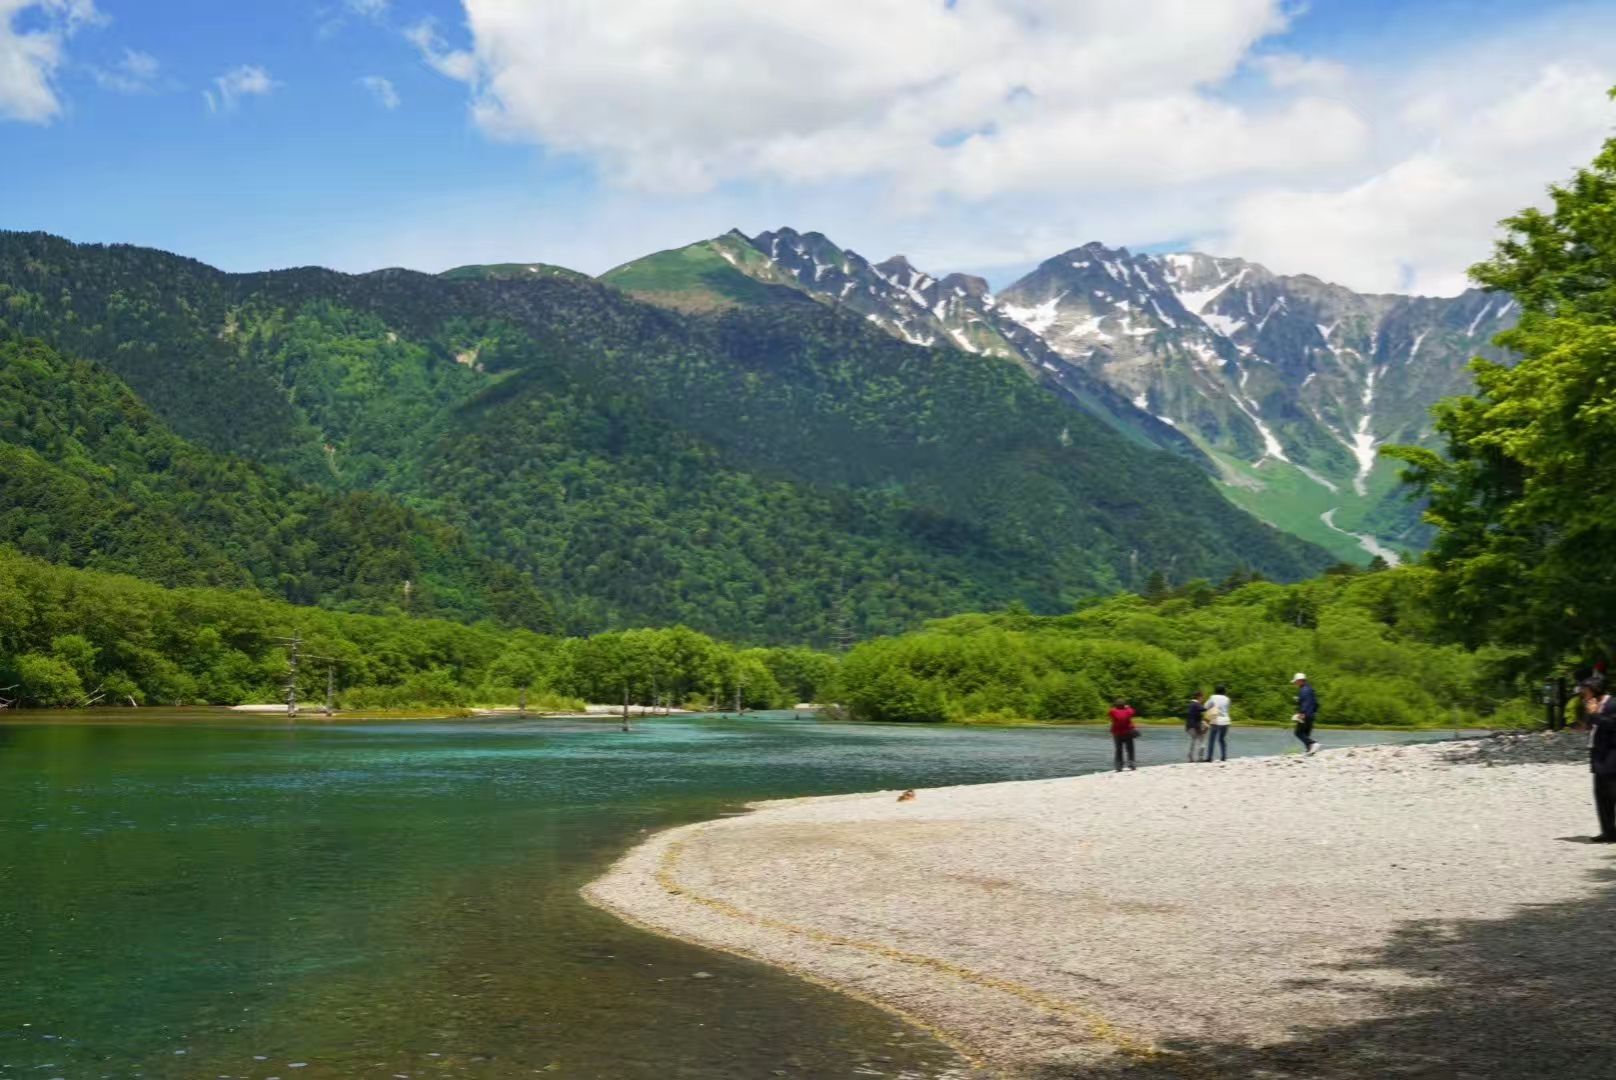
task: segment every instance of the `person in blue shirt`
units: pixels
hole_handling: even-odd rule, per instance
[[[1298,672],[1292,680],[1297,689],[1296,713],[1293,717],[1295,737],[1302,742],[1306,755],[1313,755],[1320,746],[1311,736],[1318,709],[1318,702],[1316,692],[1303,673]]]

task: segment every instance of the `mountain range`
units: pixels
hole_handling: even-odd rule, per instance
[[[995,295],[982,278],[957,273],[935,278],[899,255],[876,264],[816,233],[780,229],[748,238],[738,231],[619,267],[602,278],[648,301],[686,310],[719,310],[741,304],[790,303],[805,297],[853,314],[905,342],[1014,360],[1048,388],[1073,400],[1134,441],[1173,451],[1203,464],[1228,500],[1349,560],[1390,557],[1424,546],[1418,510],[1399,489],[1396,465],[1376,458],[1380,445],[1428,442],[1434,434],[1429,409],[1438,399],[1471,390],[1470,358],[1508,359],[1490,340],[1513,324],[1519,307],[1509,298],[1472,289],[1454,298],[1364,294],[1308,276],[1279,276],[1254,263],[1196,253],[1136,254],[1091,243],[1057,255]]]
[[[922,328],[888,326],[808,289],[765,249],[732,236],[594,278],[541,264],[470,265],[438,276],[394,269],[353,276],[316,268],[234,275],[152,248],[76,244],[41,233],[0,233],[0,369],[8,378],[0,441],[13,463],[0,483],[0,542],[66,564],[119,570],[168,584],[232,584],[347,610],[426,612],[578,632],[618,626],[683,623],[739,641],[828,643],[912,626],[929,617],[1015,604],[1052,613],[1121,587],[1258,572],[1285,581],[1317,572],[1332,560],[1323,549],[1262,523],[1220,495],[1208,451],[1085,368],[1065,361],[994,301],[979,327],[957,310],[970,351],[920,343]]]

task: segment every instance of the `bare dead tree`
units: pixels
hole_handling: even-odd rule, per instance
[[[342,661],[333,657],[302,653],[303,640],[299,634],[292,637],[271,639],[287,646],[287,679],[284,685],[284,692],[288,719],[295,719],[298,714],[298,677],[300,660],[304,659],[325,661],[328,665],[327,692],[324,713],[328,718],[334,712],[334,669]]]

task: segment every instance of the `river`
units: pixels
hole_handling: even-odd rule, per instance
[[[576,890],[647,831],[736,811],[751,798],[1052,777],[1109,767],[1110,739],[1098,728],[983,729],[832,724],[781,714],[646,720],[624,734],[611,722],[542,721],[291,724],[211,712],[129,712],[76,717],[17,714],[0,721],[0,1077],[281,1077],[564,1077],[591,1078],[944,1077],[964,1074],[950,1050],[884,1013],[760,965],[642,933],[582,903]],[[1293,746],[1286,731],[1235,728],[1233,753],[1275,753]],[[1173,729],[1151,729],[1140,742],[1141,764],[1178,760],[1182,741]],[[1434,737],[1331,730],[1329,745]]]

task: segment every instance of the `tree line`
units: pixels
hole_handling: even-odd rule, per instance
[[[525,697],[535,707],[575,708],[589,701],[705,707],[777,708],[815,699],[825,693],[836,662],[828,655],[804,648],[739,648],[685,627],[631,630],[574,638],[506,628],[487,621],[468,626],[437,619],[355,614],[293,605],[251,591],[208,588],[164,588],[132,577],[57,566],[0,546],[0,697],[28,707],[72,707],[90,704],[221,705],[281,701],[288,674],[288,640],[299,638],[304,656],[301,693],[305,699],[323,696],[328,665],[336,672],[339,706],[354,708],[460,708],[481,705],[515,705]]]
[[[1236,577],[1218,587],[1198,581],[1151,598],[1124,593],[1059,616],[1035,616],[1022,607],[937,620],[911,634],[865,641],[843,656],[801,647],[742,648],[685,627],[635,629],[575,637],[425,618],[362,615],[292,605],[249,591],[161,587],[126,576],[61,567],[0,547],[0,688],[0,695],[29,706],[232,704],[281,701],[288,670],[288,641],[298,638],[304,655],[302,697],[320,698],[328,665],[335,669],[339,705],[349,708],[456,708],[509,705],[574,709],[586,701],[707,708],[779,708],[802,702],[834,703],[860,720],[1085,723],[1099,720],[1112,697],[1127,697],[1145,716],[1175,716],[1192,688],[1227,683],[1243,717],[1278,720],[1288,715],[1288,675],[1302,666],[1326,689],[1332,723],[1402,725],[1523,719],[1511,650],[1438,642],[1430,601],[1437,575],[1423,568],[1337,573],[1294,586]]]
[[[1518,675],[1519,652],[1495,647],[1472,648],[1440,638],[1432,604],[1437,575],[1424,568],[1361,570],[1343,567],[1296,586],[1232,578],[1219,587],[1200,580],[1147,597],[1128,593],[1086,604],[1067,616],[1037,616],[1020,609],[937,620],[918,632],[860,643],[842,660],[837,677],[838,700],[853,718],[879,721],[1093,722],[1119,697],[1148,718],[1179,717],[1193,691],[1227,686],[1238,722],[1283,722],[1295,709],[1290,677],[1298,670],[1308,671],[1328,703],[1327,723],[1348,725],[1409,726],[1527,722],[1534,714]]]

